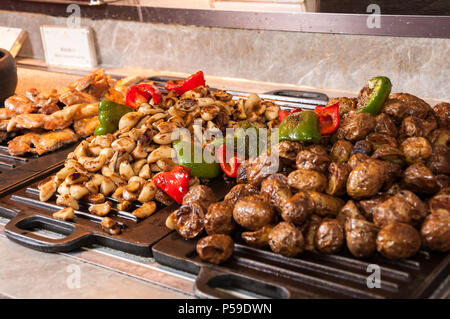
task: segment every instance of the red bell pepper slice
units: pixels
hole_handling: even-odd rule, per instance
[[[137,84],[139,85],[134,85],[130,87],[127,93],[126,98],[126,104],[132,108],[136,109],[143,103],[148,103],[152,97],[154,105],[158,105],[162,97],[161,93],[159,89],[149,84]]]
[[[230,157],[227,162],[228,154],[226,148],[225,144],[221,145],[217,151],[216,155],[222,169],[228,177],[236,177],[238,168],[242,162],[241,159],[236,156],[234,156]]]
[[[185,195],[189,189],[189,179],[190,169],[182,165],[178,165],[168,172],[164,172],[157,175],[153,178],[154,184],[158,187],[177,202],[177,203],[181,204]]]
[[[322,106],[317,106],[314,111],[319,117],[319,120],[321,135],[327,135],[331,134],[335,132],[339,126],[340,121],[339,114],[339,102],[334,104],[326,107]]]
[[[169,91],[174,91],[179,95],[181,95],[186,92],[196,88],[200,86],[205,86],[205,82],[204,75],[202,71],[198,71],[197,73],[193,74],[184,80],[173,81],[171,80],[165,83],[165,89]]]
[[[278,116],[281,122],[289,115],[294,113],[302,111],[300,110],[302,109],[295,108],[291,110],[279,110],[278,112]]]

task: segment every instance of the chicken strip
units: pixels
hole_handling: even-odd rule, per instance
[[[48,115],[36,113],[31,113],[33,114],[21,114],[16,116],[9,120],[6,130],[10,132],[17,129],[37,129],[43,127],[46,119]]]
[[[18,114],[13,110],[6,108],[0,108],[0,120],[8,120],[12,118]]]
[[[105,69],[100,69],[96,70],[82,78],[69,85],[69,87],[81,92],[86,92],[93,96],[97,99],[101,99],[107,92],[109,87],[112,82],[109,76],[105,76]]]
[[[80,104],[75,104],[64,108],[49,115],[37,113],[28,114],[24,114],[18,115],[9,120],[7,127],[8,132],[12,131],[16,129],[34,129],[43,128],[46,130],[53,130],[64,129],[72,124],[74,115],[78,112],[82,105]]]
[[[99,124],[98,116],[77,120],[75,120],[73,125],[75,131],[79,136],[84,137],[92,135]]]
[[[75,142],[79,139],[78,135],[74,133],[70,128],[61,130],[39,134],[40,133],[28,133],[24,135],[19,136],[8,142],[8,150],[10,154],[15,155],[19,155],[27,153],[34,153],[40,155],[60,148],[64,145]]]
[[[88,118],[98,115],[98,103],[91,103],[93,104],[80,105],[80,107],[77,111],[73,116],[73,120],[77,120],[81,119]]]
[[[84,104],[93,103],[97,101],[97,99],[93,96],[87,93],[78,91],[77,90],[72,88],[67,88],[59,97],[59,101],[63,103],[68,106],[76,104]]]
[[[32,101],[25,97],[15,95],[6,99],[4,103],[5,104],[5,108],[13,111],[17,114],[24,114],[36,112],[38,108]]]

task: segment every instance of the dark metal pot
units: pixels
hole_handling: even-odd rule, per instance
[[[15,59],[13,57],[7,50],[0,48],[0,106],[2,106],[5,99],[13,95],[15,91],[17,84],[18,79],[17,76],[17,71]]]

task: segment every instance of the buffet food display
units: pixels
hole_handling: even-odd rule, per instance
[[[79,207],[78,201],[89,202],[89,213],[103,218],[101,224],[103,230],[115,236],[123,229],[108,216],[112,209],[129,212],[138,219],[144,219],[157,212],[158,208],[176,202],[181,205],[167,219],[166,226],[187,239],[198,238],[197,253],[203,261],[219,264],[231,258],[235,241],[291,257],[298,257],[305,249],[331,255],[346,248],[355,258],[368,258],[377,252],[389,259],[411,258],[422,248],[434,251],[448,252],[450,248],[450,103],[440,103],[432,107],[422,99],[407,93],[391,93],[391,81],[385,77],[372,78],[361,90],[357,98],[340,97],[331,99],[326,106],[317,106],[314,110],[288,109],[252,94],[245,98],[208,87],[201,71],[182,81],[169,81],[162,91],[140,76],[114,81],[100,69],[70,85],[60,93],[42,94],[30,89],[25,97],[15,96],[7,99],[1,113],[3,134],[20,134],[7,143],[11,154],[33,153],[42,154],[56,149],[62,145],[85,137],[68,157],[62,169],[39,184],[41,202],[57,196],[56,204],[67,207],[54,214],[54,218],[70,221]],[[223,179],[232,189],[222,198],[217,198],[214,189],[209,186],[211,179]],[[251,136],[268,138],[256,147],[251,144]],[[220,138],[210,135],[204,137],[206,131],[224,133]],[[189,133],[188,138],[175,134],[180,128]],[[203,157],[194,160],[197,149]],[[236,147],[241,140],[243,147]]]

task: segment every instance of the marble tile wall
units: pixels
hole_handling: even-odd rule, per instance
[[[140,66],[144,68],[182,72],[194,72],[200,69],[211,75],[294,84],[316,87],[358,91],[371,76],[386,75],[393,81],[395,91],[409,92],[424,98],[432,98],[450,100],[450,39],[408,38],[308,33],[214,28],[144,23],[129,21],[100,20],[82,19],[82,25],[94,28],[99,62],[107,67]],[[43,24],[65,24],[65,18],[26,13],[15,13],[0,11],[0,25],[24,28],[30,36],[20,54],[27,57],[43,58],[44,54],[40,39],[39,26]]]

